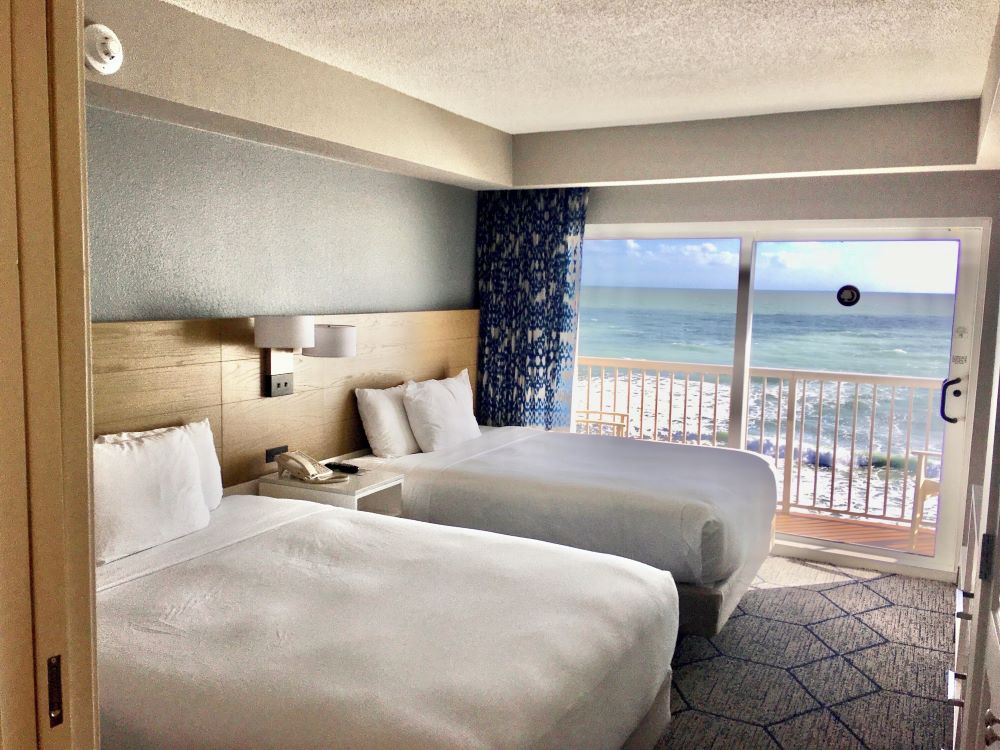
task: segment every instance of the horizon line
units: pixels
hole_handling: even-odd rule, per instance
[[[657,286],[623,285],[599,284],[581,284],[581,288],[626,289],[631,289],[701,291],[723,291],[737,293],[737,288],[719,287],[679,287]],[[760,288],[754,288],[753,292],[801,292],[832,293],[837,291],[840,287],[824,289]],[[955,296],[955,292],[919,291],[866,291],[862,290],[862,294],[922,294],[940,296]]]

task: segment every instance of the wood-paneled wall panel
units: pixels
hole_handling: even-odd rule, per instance
[[[126,422],[131,419],[139,419],[154,415],[185,411],[221,404],[221,391],[220,362],[173,367],[100,373],[94,375],[94,394],[95,422]]]
[[[376,349],[387,345],[443,341],[459,338],[478,337],[478,310],[457,311],[427,311],[411,313],[384,313],[368,315],[341,315],[317,316],[316,323],[355,325],[358,329],[359,350],[366,345]]]
[[[220,320],[180,320],[173,321],[109,323],[96,325],[92,327],[93,373],[119,372],[154,368],[175,367],[221,361]]]
[[[240,318],[236,319],[225,319],[219,320],[220,331],[221,357],[222,361],[228,361],[246,359],[255,359],[260,357],[260,350],[254,346],[253,319],[249,318]]]
[[[358,356],[334,359],[295,357],[295,395],[277,398],[261,397],[260,352],[254,347],[252,319],[241,319],[94,324],[93,328],[95,368],[95,429],[97,433],[150,429],[208,417],[212,422],[226,485],[245,482],[274,470],[274,465],[264,465],[264,449],[287,444],[322,458],[366,447],[353,393],[356,387],[390,387],[409,379],[446,378],[468,367],[475,388],[478,338],[478,310],[317,316],[317,321],[358,326]]]
[[[302,390],[288,397],[236,402],[223,405],[223,418],[226,437],[222,461],[224,484],[229,485],[246,481],[274,470],[274,465],[265,465],[265,449],[284,444],[317,457],[327,457],[356,450],[366,444],[357,411],[343,389]]]

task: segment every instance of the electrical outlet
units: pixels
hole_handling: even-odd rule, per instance
[[[276,447],[265,450],[265,462],[270,463],[275,461],[277,455],[288,452],[288,445]]]
[[[269,375],[264,377],[265,392],[265,396],[269,397],[273,397],[289,395],[294,392],[294,381],[292,372],[278,375]]]

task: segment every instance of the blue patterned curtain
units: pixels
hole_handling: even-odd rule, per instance
[[[479,377],[479,407],[481,423],[497,426],[516,425],[562,428],[570,425],[573,378],[577,333],[582,241],[589,190],[585,188],[480,192],[478,197],[477,268],[480,314]]]

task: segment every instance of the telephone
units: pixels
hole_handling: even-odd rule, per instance
[[[310,483],[331,483],[348,481],[349,475],[334,472],[303,452],[294,450],[277,455],[275,459],[279,468],[279,476],[286,475]]]

